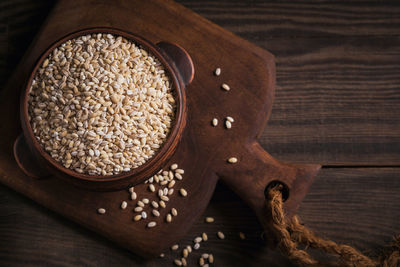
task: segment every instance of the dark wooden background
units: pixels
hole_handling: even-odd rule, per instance
[[[270,51],[276,56],[277,70],[277,90],[271,118],[260,140],[265,149],[278,159],[291,162],[320,163],[325,165],[298,212],[305,224],[323,236],[352,245],[365,252],[373,254],[379,253],[395,234],[400,232],[400,6],[397,1],[298,1],[294,3],[267,1],[232,1],[179,0],[180,3],[228,30]],[[179,253],[168,251],[165,258],[146,262],[129,252],[41,207],[4,186],[0,185],[0,266],[157,266],[170,263]],[[217,218],[214,224],[197,223],[181,243],[187,245],[202,231],[209,233],[210,239],[200,250],[189,257],[189,264],[195,266],[201,253],[212,252],[215,256],[215,266],[292,266],[285,258],[263,246],[260,236],[261,229],[251,211],[223,185],[218,185],[213,199],[204,215]],[[53,5],[53,1],[21,0],[0,0],[0,87],[2,88]],[[218,240],[214,234],[220,230],[226,234],[226,240]],[[243,241],[238,238],[238,231],[246,233],[247,239]]]

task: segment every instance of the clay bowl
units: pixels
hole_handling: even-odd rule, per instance
[[[181,138],[186,122],[186,101],[185,86],[189,84],[192,80],[194,75],[194,68],[193,63],[189,55],[183,48],[178,45],[165,42],[161,42],[156,45],[132,33],[110,28],[91,28],[78,31],[70,34],[52,44],[41,56],[37,61],[22,92],[20,106],[20,119],[23,132],[17,139],[14,144],[14,154],[17,162],[21,169],[29,176],[36,178],[54,176],[68,181],[75,185],[91,190],[102,191],[107,191],[118,190],[142,182],[156,173],[173,154]],[[28,96],[32,81],[36,72],[48,55],[57,47],[68,40],[83,35],[91,34],[93,33],[109,33],[121,36],[140,45],[152,53],[162,64],[172,80],[177,105],[174,123],[169,135],[163,145],[155,155],[144,164],[128,172],[107,176],[97,176],[78,173],[70,169],[66,168],[56,161],[47,153],[42,148],[34,136],[28,117]]]

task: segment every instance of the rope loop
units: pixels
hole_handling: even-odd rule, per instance
[[[336,243],[336,242],[319,237],[312,232],[309,228],[301,224],[298,216],[294,216],[290,219],[286,219],[283,207],[282,192],[281,185],[277,185],[268,191],[266,197],[266,205],[270,218],[267,232],[272,239],[269,245],[277,248],[281,253],[285,255],[293,262],[299,266],[337,266],[360,267],[400,267],[400,235],[396,236],[387,252],[378,259],[373,259],[363,254],[356,249],[350,246]],[[306,250],[309,247],[326,253],[335,256],[336,261],[324,263],[320,262],[312,257]],[[306,249],[299,248],[299,245],[303,245]]]

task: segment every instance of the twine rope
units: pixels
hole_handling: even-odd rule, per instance
[[[283,208],[282,191],[282,185],[277,185],[269,190],[267,196],[266,205],[270,218],[267,232],[273,238],[276,248],[283,254],[288,257],[291,261],[300,266],[338,266],[361,267],[400,267],[400,235],[394,237],[393,241],[387,251],[382,256],[377,259],[370,258],[351,246],[336,243],[336,242],[319,237],[313,233],[310,229],[300,223],[298,216],[294,216],[290,219],[286,218]],[[319,250],[336,257],[334,262],[321,262],[313,258],[306,250],[309,247]],[[299,248],[299,244],[305,246],[305,249]]]

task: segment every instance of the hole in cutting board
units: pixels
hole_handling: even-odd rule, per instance
[[[267,199],[268,197],[268,191],[272,188],[277,186],[281,186],[281,188],[280,190],[282,194],[282,199],[284,203],[288,198],[289,196],[289,189],[287,185],[282,182],[281,182],[277,180],[273,180],[275,181],[271,181],[266,187],[264,191],[265,198]]]

